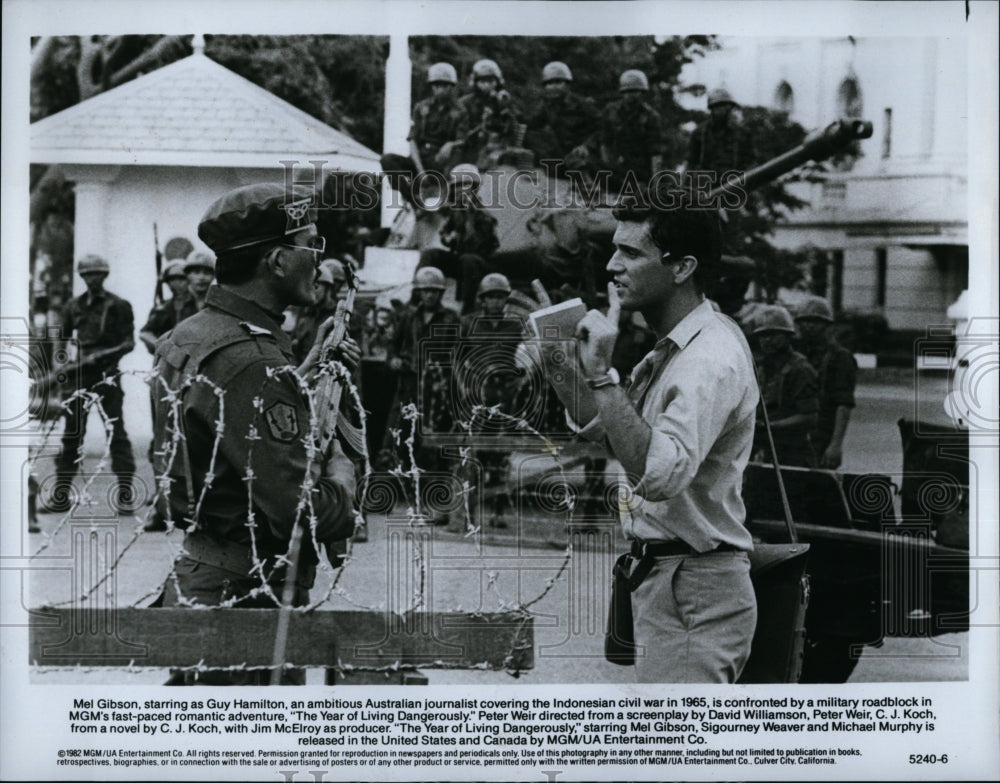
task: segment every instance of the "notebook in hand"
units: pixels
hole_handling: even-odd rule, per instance
[[[598,413],[592,390],[585,384],[579,364],[575,334],[577,324],[586,315],[587,309],[580,298],[575,298],[531,313],[528,318],[530,327],[536,336],[546,379],[568,411],[574,422],[581,425],[590,421]]]

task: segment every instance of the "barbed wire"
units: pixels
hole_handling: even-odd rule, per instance
[[[201,374],[186,377],[180,387],[173,390],[158,372],[129,371],[151,386],[167,416],[161,440],[153,445],[158,471],[154,476],[154,492],[143,520],[148,521],[157,508],[163,507],[172,561],[187,552],[182,546],[174,546],[169,533],[178,528],[190,534],[198,529],[203,505],[217,478],[217,464],[224,437],[241,437],[226,430],[225,390]],[[309,429],[303,438],[307,464],[298,492],[294,523],[307,525],[310,542],[318,556],[324,543],[317,540],[318,519],[313,500],[318,462],[326,457],[317,449],[323,412],[317,408],[316,385],[299,376],[291,366],[268,369],[260,387],[252,399],[253,417],[244,436],[249,442],[243,479],[248,489],[246,518],[252,563],[249,573],[260,581],[244,595],[234,595],[211,607],[184,595],[174,567],[167,576],[180,606],[202,610],[228,609],[262,596],[279,608],[282,604],[268,580],[276,568],[288,564],[288,551],[263,558],[257,535],[258,522],[255,501],[254,450],[259,447],[266,388],[269,383],[292,383],[309,404]],[[575,501],[560,458],[561,448],[523,418],[502,412],[499,406],[475,405],[468,420],[455,422],[456,431],[465,432],[466,442],[459,448],[461,485],[462,538],[473,541],[479,556],[483,553],[483,526],[475,522],[470,504],[478,487],[466,476],[477,450],[476,429],[493,423],[538,439],[544,452],[553,458],[564,493],[560,503],[568,513],[566,523],[572,522]],[[196,384],[206,384],[216,401],[211,448],[200,491],[179,525],[175,522],[171,497],[175,484],[174,465],[188,445],[183,426],[183,399]],[[391,432],[399,462],[386,473],[398,484],[408,526],[415,529],[431,526],[433,521],[423,501],[422,483],[425,470],[418,465],[417,442],[421,414],[415,402],[401,406],[402,427]],[[383,602],[373,607],[355,599],[341,582],[354,558],[347,552],[338,569],[319,556],[319,567],[333,577],[322,595],[292,610],[308,613],[330,603],[334,597],[349,605],[375,613],[390,611],[401,616],[418,612],[427,606],[428,557],[423,536],[412,538],[413,583],[407,607],[393,611]],[[538,595],[526,601],[503,595],[498,572],[486,571],[487,590],[496,597],[498,609],[519,617],[513,644],[504,657],[506,671],[516,678],[521,675],[525,655],[524,630],[533,615],[531,608],[543,600],[562,579],[574,554],[570,541],[557,568]],[[96,478],[106,470],[111,457],[111,439],[115,423],[104,411],[99,392],[82,388],[61,403],[64,411],[81,399],[81,416],[87,417],[96,406],[104,431],[104,447],[94,471],[89,474],[77,496],[86,502]],[[98,578],[84,593],[48,605],[54,608],[85,602],[106,585],[145,530],[139,524],[111,562],[98,563]],[[344,385],[350,408],[358,414],[363,443],[367,434],[366,414],[361,396],[345,364],[329,360],[317,371]],[[460,665],[445,661],[428,660],[419,664],[400,664],[372,667],[338,663],[340,671],[390,672],[422,668],[486,668],[486,664]],[[71,491],[70,507],[31,558],[40,557],[72,518],[77,505]],[[239,663],[226,666],[175,667],[181,671],[241,672],[253,669],[270,670],[275,666],[251,667]],[[40,441],[31,451],[30,468],[33,472],[58,421],[54,419],[40,434]],[[363,485],[367,491],[373,474],[367,449],[364,453]],[[47,671],[79,671],[105,670],[109,667],[44,667]],[[144,594],[131,605],[137,607],[166,587],[166,583]],[[364,491],[360,508],[354,508],[355,527],[363,523]],[[85,457],[82,445],[75,464],[79,472]],[[132,663],[123,668],[128,671],[139,669]]]

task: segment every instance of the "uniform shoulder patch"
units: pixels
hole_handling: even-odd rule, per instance
[[[299,425],[297,412],[294,406],[285,402],[279,401],[264,410],[264,415],[271,437],[280,442],[293,442],[299,435]]]

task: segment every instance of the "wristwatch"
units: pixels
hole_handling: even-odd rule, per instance
[[[620,377],[618,372],[613,366],[603,374],[593,378],[587,378],[586,382],[590,389],[597,389],[609,386],[615,386],[620,384]]]

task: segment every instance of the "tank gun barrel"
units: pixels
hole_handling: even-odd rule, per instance
[[[825,128],[815,130],[808,134],[800,145],[760,165],[745,172],[743,182],[727,182],[709,193],[713,197],[739,189],[749,191],[786,173],[808,161],[820,161],[825,160],[855,141],[870,138],[873,132],[871,122],[862,120],[845,120],[841,119],[832,123]]]

